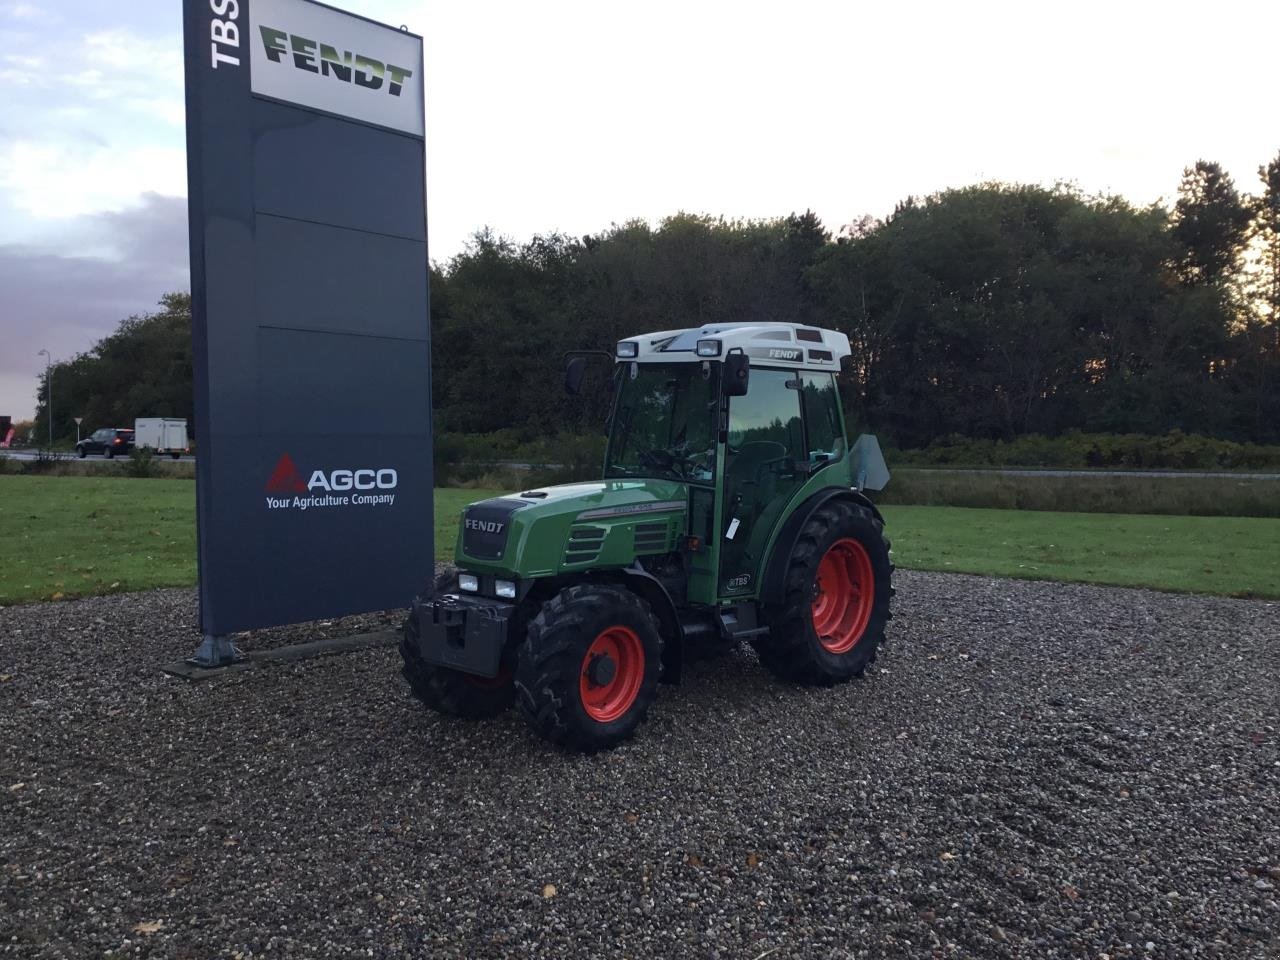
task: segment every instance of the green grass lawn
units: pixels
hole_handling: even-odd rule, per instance
[[[195,583],[195,484],[188,480],[142,480],[122,478],[0,476],[0,604]]]
[[[899,567],[1039,579],[1064,580],[1280,599],[1280,519],[1091,514],[892,505],[884,508]],[[68,477],[0,476],[0,605],[24,601],[192,584],[195,580],[194,484],[187,480]],[[460,508],[468,502],[495,495],[495,490],[445,489],[436,490],[436,547],[439,560],[451,558]]]
[[[1280,598],[1280,519],[1270,518],[1073,513],[919,506],[885,506],[884,511],[897,565],[913,569],[967,572],[1019,578],[1073,581],[1238,596]]]

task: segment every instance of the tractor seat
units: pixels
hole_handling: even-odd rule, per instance
[[[728,485],[748,483],[760,484],[767,465],[785,460],[787,456],[787,449],[784,444],[774,441],[749,441],[744,443],[734,452],[726,465],[726,481]]]

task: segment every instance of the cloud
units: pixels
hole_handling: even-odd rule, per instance
[[[24,21],[34,23],[45,23],[56,22],[60,19],[39,5],[27,2],[7,2],[0,4],[0,16],[11,18],[16,21]]]
[[[86,247],[97,247],[103,255],[71,255],[52,249],[16,244],[0,245],[0,413],[23,417],[33,413],[36,380],[44,361],[35,354],[45,347],[60,361],[90,348],[95,341],[110,333],[123,318],[152,310],[163,293],[189,288],[186,200],[148,193],[137,206],[125,210],[80,217],[72,226]]]
[[[0,147],[0,187],[12,208],[37,217],[56,219],[71,217],[93,211],[118,210],[134,202],[143,191],[179,197],[186,193],[185,151],[180,147],[141,145],[121,147],[95,142],[90,132],[81,141],[60,143],[17,140]]]
[[[9,209],[39,220],[59,220],[97,211],[124,209],[146,191],[179,196],[185,194],[181,38],[174,36],[149,37],[132,30],[118,28],[88,32],[60,46],[56,64],[41,53],[42,43],[27,43],[0,53],[0,85],[22,91],[0,109],[0,197]],[[0,240],[22,237],[12,223],[0,225]]]

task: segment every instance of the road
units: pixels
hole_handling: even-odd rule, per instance
[[[1268,472],[1197,471],[1185,470],[1125,470],[1069,469],[973,468],[939,467],[903,467],[899,469],[944,474],[970,474],[1015,477],[1034,477],[1057,478],[1091,477],[1174,478],[1280,481],[1280,473]],[[467,465],[501,467],[517,470],[550,469],[560,468],[562,464],[537,464],[529,462],[493,461]],[[0,456],[18,460],[36,460],[39,451],[26,448],[14,450],[0,450]],[[179,459],[183,462],[194,462],[195,455],[184,455]],[[89,455],[86,460],[106,460],[102,455]],[[62,454],[61,459],[76,459],[75,454]]]
[[[1189,478],[1222,479],[1229,480],[1280,480],[1280,473],[1216,471],[1166,470],[1049,469],[1039,468],[974,468],[919,466],[902,466],[897,469],[944,474],[971,474],[1022,477],[1069,478],[1074,477]],[[498,467],[516,470],[553,469],[561,468],[563,464],[510,461],[489,461],[485,462],[471,462],[464,465]]]
[[[1224,471],[1156,470],[1050,469],[988,468],[916,467],[903,467],[903,469],[953,474],[979,474],[1018,477],[1023,476],[1067,478],[1072,477],[1123,477],[1146,478],[1207,478],[1237,480],[1280,480],[1280,473],[1247,473]]]
[[[29,461],[38,459],[39,451],[31,448],[23,448],[21,449],[0,449],[0,457],[6,457],[14,460]],[[74,460],[78,459],[74,453],[60,453],[57,458],[64,460]],[[107,457],[100,455],[89,455],[84,459],[94,461],[105,461]],[[183,455],[179,461],[194,462],[195,455]],[[172,459],[167,456],[162,456],[163,459]]]

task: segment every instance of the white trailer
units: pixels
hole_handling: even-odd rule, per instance
[[[186,419],[150,418],[140,418],[135,421],[135,431],[134,444],[137,449],[148,447],[156,453],[168,453],[176,460],[184,453],[189,452],[189,444]]]

